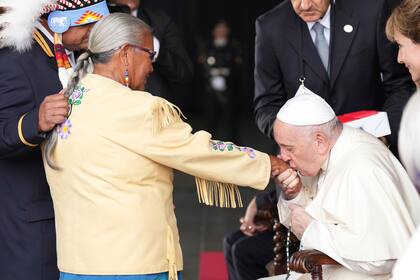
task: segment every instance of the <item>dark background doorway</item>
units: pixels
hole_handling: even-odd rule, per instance
[[[142,6],[153,8],[160,9],[166,12],[174,21],[177,25],[184,40],[184,43],[193,61],[197,61],[197,46],[201,41],[209,39],[212,26],[220,19],[226,20],[231,27],[232,37],[236,38],[242,46],[244,58],[244,64],[246,75],[244,89],[245,92],[241,93],[242,97],[238,102],[241,114],[252,115],[253,80],[255,25],[255,21],[257,17],[281,2],[283,0],[267,0],[248,2],[229,0],[215,0],[211,1],[197,0],[142,0]],[[202,97],[200,92],[200,88],[196,79],[193,86],[178,93],[177,104],[185,111],[193,114],[201,112],[201,105]]]

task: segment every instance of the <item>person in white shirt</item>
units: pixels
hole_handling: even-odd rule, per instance
[[[301,239],[301,249],[316,249],[330,256],[343,266],[327,266],[324,271],[325,279],[389,279],[394,263],[401,255],[420,221],[420,199],[408,175],[400,163],[380,140],[361,130],[344,125],[338,121],[333,110],[323,99],[301,85],[295,97],[290,99],[279,111],[274,126],[274,137],[281,149],[281,158],[291,166],[290,171],[277,176],[277,183],[283,191],[279,199],[278,207],[280,220],[286,227],[290,225],[293,233]],[[311,279],[311,276],[294,273],[289,279]],[[279,280],[285,276],[277,276]]]

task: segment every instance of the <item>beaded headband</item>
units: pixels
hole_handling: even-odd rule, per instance
[[[49,15],[48,20],[48,24],[51,30],[56,33],[63,33],[67,31],[70,27],[83,25],[96,22],[105,16],[109,14],[107,6],[106,1],[102,1],[98,2],[98,0],[94,1],[85,0],[84,2],[77,0],[70,1],[64,0],[59,0],[57,6],[58,10],[52,11]]]
[[[41,15],[50,14],[50,19],[51,29],[57,33],[62,33],[72,26],[76,26],[95,22],[109,14],[108,10],[106,6],[106,1],[102,0],[0,0],[0,48],[7,47],[11,47],[20,52],[30,49],[33,41],[33,36],[35,29],[35,23],[38,22]]]

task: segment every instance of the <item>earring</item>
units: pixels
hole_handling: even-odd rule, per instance
[[[127,68],[124,72],[124,76],[125,86],[128,87],[129,87],[129,75],[128,70]]]

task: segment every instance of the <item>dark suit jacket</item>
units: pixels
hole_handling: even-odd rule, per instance
[[[48,185],[46,180],[39,146],[35,147],[29,147],[22,143],[18,134],[18,121],[21,116],[26,113],[22,123],[22,133],[27,142],[34,144],[38,144],[45,139],[38,131],[38,114],[39,106],[46,95],[56,93],[62,88],[58,78],[55,58],[49,58],[35,42],[32,49],[22,54],[6,48],[0,50],[0,280],[58,280],[58,271],[56,261],[56,250],[53,207]]]
[[[158,57],[153,65],[154,71],[148,78],[145,90],[154,95],[163,97],[173,101],[174,94],[173,92],[174,86],[185,85],[191,82],[193,78],[193,65],[191,60],[187,53],[178,30],[175,24],[166,14],[161,11],[140,7],[138,10],[138,17],[153,28],[153,34],[160,42],[160,48]]]
[[[373,109],[387,111],[391,126],[392,134],[389,138],[395,153],[399,124],[403,107],[415,89],[410,76],[405,67],[397,63],[397,47],[386,39],[384,28],[386,20],[390,12],[387,2],[383,0],[336,0],[331,9],[330,52],[330,77],[324,68],[312,40],[306,23],[299,18],[294,11],[290,1],[285,1],[257,19],[256,24],[255,87],[254,110],[256,121],[260,130],[267,136],[272,137],[272,127],[276,114],[283,104],[297,92],[301,73],[300,66],[302,61],[306,85],[310,89],[324,98],[332,107],[338,115],[358,110]],[[354,30],[347,34],[342,27],[350,24]]]

